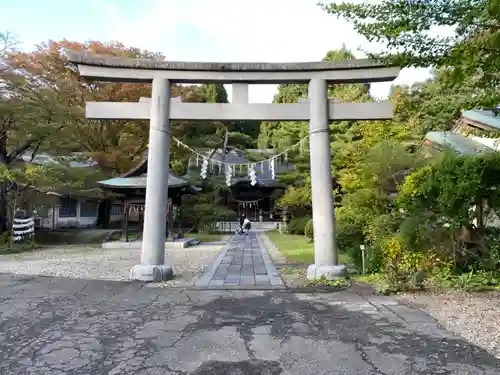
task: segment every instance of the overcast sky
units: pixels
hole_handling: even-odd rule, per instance
[[[248,62],[293,62],[321,60],[328,50],[340,48],[344,44],[362,57],[357,51],[359,47],[366,47],[366,41],[355,33],[350,25],[329,15],[316,5],[319,0],[111,0],[22,0],[18,1],[0,0],[0,8],[2,20],[2,31],[11,31],[22,43],[23,49],[30,49],[36,44],[50,39],[59,40],[64,38],[76,41],[98,40],[103,41],[117,40],[127,45],[161,52],[170,60]],[[276,85],[256,85],[250,87],[250,102],[271,102],[276,91]],[[426,79],[429,75],[426,70],[404,69],[395,82],[408,84]],[[387,97],[390,87],[390,83],[373,84],[372,95],[381,98]],[[228,93],[231,94],[230,87],[226,86]],[[380,47],[370,46],[372,50]]]

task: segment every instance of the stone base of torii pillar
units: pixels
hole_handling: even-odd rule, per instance
[[[306,276],[308,280],[320,280],[321,278],[325,278],[328,280],[340,279],[346,277],[347,273],[347,268],[343,265],[320,265],[312,264],[308,266]]]
[[[174,275],[173,270],[171,266],[167,264],[161,265],[146,265],[140,264],[132,267],[130,274],[130,279],[133,280],[149,282],[154,282],[167,281],[173,279]]]

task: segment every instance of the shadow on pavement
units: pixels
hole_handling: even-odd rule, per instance
[[[327,294],[308,294],[274,291],[211,291],[177,290],[143,287],[137,283],[128,283],[0,275],[0,374],[95,375],[101,374],[148,375],[154,374],[200,375],[359,374],[500,374],[500,361],[482,349],[443,329],[430,319],[404,319],[387,309],[381,309],[351,290]]]

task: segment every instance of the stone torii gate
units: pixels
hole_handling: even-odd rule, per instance
[[[145,204],[144,229],[140,263],[131,269],[131,279],[145,281],[162,281],[173,277],[172,266],[165,261],[165,228],[168,188],[168,176],[170,145],[170,120],[219,120],[224,121],[247,120],[276,121],[309,121],[309,129],[314,239],[314,264],[309,266],[306,277],[311,280],[325,276],[329,279],[345,275],[345,267],[339,265],[334,228],[334,210],[329,129],[329,121],[354,120],[383,120],[393,118],[393,108],[389,102],[341,103],[328,99],[328,84],[365,83],[391,81],[398,76],[400,68],[387,66],[366,59],[335,62],[292,63],[212,63],[157,61],[92,55],[70,52],[68,56],[71,62],[77,64],[81,76],[89,80],[152,83],[152,93],[151,100],[112,103],[102,102],[86,102],[86,117],[94,119],[150,119],[147,182]],[[308,100],[293,104],[256,104],[248,102],[248,84],[296,83],[308,84]],[[233,91],[232,103],[185,103],[171,96],[171,83],[232,83]]]

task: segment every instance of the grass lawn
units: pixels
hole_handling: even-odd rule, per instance
[[[314,264],[314,256],[313,243],[309,241],[304,235],[282,234],[277,231],[267,232],[269,238],[279,250],[281,254],[293,262],[309,264]],[[344,263],[350,259],[345,253],[339,253],[339,263]]]
[[[200,232],[198,233],[186,234],[186,238],[187,237],[195,238],[199,240],[203,243],[206,242],[215,242],[220,241],[223,239],[224,235],[219,233],[212,233]]]

